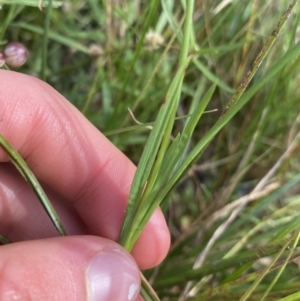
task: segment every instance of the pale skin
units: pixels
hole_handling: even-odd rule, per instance
[[[60,237],[38,201],[28,185],[9,162],[8,156],[0,148],[0,233],[15,243],[0,247],[0,300],[13,300],[16,296],[23,300],[88,300],[89,289],[86,278],[88,267],[92,259],[98,254],[107,252],[109,258],[111,250],[117,251],[126,259],[133,278],[139,280],[139,269],[154,267],[162,261],[166,255],[170,244],[170,235],[161,210],[157,209],[142,233],[130,256],[123,248],[116,243],[121,229],[131,184],[136,168],[129,159],[114,146],[73,106],[61,95],[51,87],[36,78],[9,71],[0,70],[0,132],[20,153],[40,181],[62,220],[69,237]],[[101,301],[122,300],[113,290],[120,290],[120,286],[111,286],[111,296]],[[130,300],[143,300],[137,293]],[[117,268],[121,266],[115,258]],[[126,295],[123,300],[129,300]]]

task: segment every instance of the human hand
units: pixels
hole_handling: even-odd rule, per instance
[[[161,262],[167,253],[170,242],[169,233],[163,216],[160,210],[156,211],[145,228],[130,256],[119,244],[112,242],[117,240],[121,229],[131,184],[136,167],[98,131],[84,116],[56,91],[46,84],[35,78],[9,71],[0,70],[0,132],[19,152],[43,185],[48,196],[58,213],[67,232],[71,236],[59,237],[54,227],[29,186],[10,163],[7,154],[0,148],[0,209],[0,233],[14,243],[0,247],[0,300],[99,300],[103,301],[142,300],[138,295],[140,279],[138,267],[142,269],[153,267]]]

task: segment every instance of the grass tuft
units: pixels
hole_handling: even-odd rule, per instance
[[[161,204],[171,231],[172,245],[168,256],[160,266],[144,273],[143,294],[145,301],[152,300],[299,300],[299,213],[300,207],[299,178],[300,82],[299,6],[297,0],[205,1],[107,1],[85,0],[76,1],[0,0],[0,48],[9,42],[22,42],[31,53],[27,63],[18,70],[44,79],[68,99],[100,130],[138,166],[120,239],[121,243],[130,251],[156,207]],[[0,236],[1,242],[7,243],[6,237]]]

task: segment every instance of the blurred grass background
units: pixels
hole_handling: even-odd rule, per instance
[[[159,267],[145,274],[162,300],[277,300],[293,294],[288,300],[300,300],[298,293],[300,287],[298,242],[290,239],[297,237],[300,227],[299,169],[300,82],[299,59],[297,55],[254,96],[251,100],[222,130],[210,144],[169,197],[170,202],[162,205],[170,229],[173,243],[168,257]],[[52,1],[48,33],[45,28],[48,1],[24,0],[0,0],[0,46],[13,41],[22,43],[29,49],[29,60],[19,71],[42,78],[67,98],[119,148],[137,165],[150,130],[143,124],[153,122],[177,69],[183,34],[181,21],[184,15],[185,1],[165,0],[142,1],[138,0],[106,0]],[[177,115],[182,116],[190,114],[212,83],[217,82],[217,87],[206,113],[198,125],[189,147],[195,145],[220,117],[228,102],[289,4],[289,0],[195,0],[192,41],[190,51],[194,62],[187,68]],[[272,65],[280,60],[284,53],[298,43],[300,35],[299,18],[299,5],[295,9],[270,52],[253,79],[252,85],[260,81]],[[254,196],[249,194],[277,163],[279,167]],[[174,135],[184,126],[185,117],[175,122]],[[273,259],[277,262],[266,271]],[[45,32],[48,36],[47,44],[44,43]],[[255,283],[262,274],[266,277]]]

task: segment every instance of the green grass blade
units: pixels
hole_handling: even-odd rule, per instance
[[[131,76],[133,70],[136,62],[138,58],[143,46],[144,40],[146,34],[149,29],[149,27],[153,18],[157,12],[157,9],[159,1],[157,0],[153,0],[155,1],[151,1],[149,12],[145,21],[145,24],[134,53],[134,56],[126,74],[126,76],[123,82],[122,88],[113,112],[109,124],[108,122],[108,127],[110,126],[110,122],[114,119],[118,111],[123,98]]]
[[[287,20],[293,6],[290,6],[288,10],[284,14],[277,26],[275,30],[270,36],[258,57],[255,61],[252,67],[246,76],[237,92],[236,92],[226,108],[225,113],[209,131],[201,140],[189,154],[176,171],[173,176],[167,184],[161,191],[161,195],[156,197],[156,202],[153,204],[149,199],[147,202],[152,208],[152,210],[144,210],[140,208],[138,212],[144,212],[144,217],[140,213],[137,219],[132,219],[128,220],[128,224],[133,222],[137,224],[130,234],[130,240],[132,240],[131,247],[141,233],[143,226],[150,217],[156,207],[167,195],[190,166],[193,163],[198,159],[202,151],[215,136],[250,99],[253,94],[258,91],[260,87],[272,78],[275,74],[281,70],[288,61],[288,59],[292,54],[294,58],[294,52],[290,51],[278,62],[260,82],[254,85],[242,99],[241,98],[247,86],[272,46],[279,32]],[[188,47],[186,45],[181,52],[187,55],[188,51]],[[142,183],[145,185],[149,174],[149,172]],[[188,21],[184,29],[189,28],[191,25]],[[182,58],[185,56],[180,56],[180,64],[182,64]],[[145,187],[146,186],[139,186],[139,191]],[[158,142],[159,144],[163,136],[161,138]],[[298,51],[297,47],[294,51]],[[132,198],[136,200],[136,196]],[[154,156],[152,162],[154,162]]]
[[[93,98],[97,91],[97,86],[98,84],[104,76],[103,73],[103,66],[100,65],[100,63],[97,67],[97,71],[95,76],[94,77],[88,93],[83,105],[81,112],[84,115],[86,115],[88,109],[93,99]]]
[[[165,160],[166,152],[170,153],[170,148],[168,149],[169,144],[170,146],[170,139],[174,123],[176,110],[178,105],[180,94],[183,79],[182,75],[178,82],[179,83],[174,84],[175,89],[172,95],[174,94],[174,100],[172,100],[172,104],[171,110],[167,117],[166,124],[166,128],[159,151],[150,175],[148,181],[147,186],[144,193],[140,203],[140,208],[141,208],[151,192],[154,185],[156,181],[159,176],[167,174],[167,171],[162,169],[162,165]],[[141,209],[144,211],[148,211],[148,207],[146,204],[146,208]],[[149,201],[146,202],[149,204]]]
[[[215,83],[222,89],[227,92],[232,93],[235,91],[230,87],[223,81],[219,78],[215,76],[212,72],[201,63],[199,59],[194,59],[193,62],[195,65],[202,73],[207,79],[213,83]]]
[[[240,98],[244,92],[251,80],[253,78],[261,64],[269,52],[276,40],[279,34],[283,27],[286,23],[288,19],[291,14],[293,9],[298,1],[299,0],[295,0],[291,1],[287,9],[282,16],[279,21],[276,27],[273,31],[269,36],[264,46],[252,65],[248,72],[237,89],[237,90],[227,105],[225,112],[230,107],[236,103]]]
[[[268,295],[268,294],[274,286],[275,284],[278,280],[280,276],[283,272],[295,250],[295,249],[299,243],[300,237],[300,233],[298,230],[298,233],[288,256],[285,258],[284,263],[279,270],[277,274],[274,278],[271,283],[267,289],[264,293],[263,298],[262,296],[261,301],[265,300],[265,299]]]
[[[60,234],[60,235],[65,236],[66,232],[62,224],[60,219],[51,203],[45,193],[38,181],[34,175],[31,171],[26,163],[23,159],[19,154],[7,140],[0,134],[0,145],[5,151],[8,155],[12,162],[16,167],[21,174],[29,184],[38,198],[56,228]]]
[[[277,301],[296,301],[300,300],[300,292],[296,292],[296,293],[290,295],[286,297],[278,299]]]
[[[205,135],[188,155],[187,157],[180,167],[173,176],[168,184],[161,192],[160,198],[164,198],[170,191],[179,180],[189,167],[193,163],[200,157],[202,151],[208,144],[216,135],[250,99],[254,96],[257,91],[261,88],[275,76],[287,64],[296,57],[300,54],[300,44],[297,44],[286,53],[264,76],[263,78],[254,85],[246,92],[244,94],[237,103],[229,108],[229,109],[216,123]]]
[[[150,174],[164,135],[166,127],[168,126],[167,120],[169,120],[169,114],[173,112],[172,108],[176,107],[177,104],[173,101],[183,76],[185,65],[176,74],[171,84],[166,97],[166,101],[162,104],[153,128],[150,134],[142,155],[133,181],[132,185],[124,223],[120,236],[119,241],[125,248],[131,248],[133,247],[128,238],[130,236],[131,228],[134,223],[134,217],[139,207],[139,199],[142,195],[147,181]]]
[[[259,258],[270,256],[275,254],[279,252],[289,239],[286,239],[276,243],[272,243],[250,250],[242,252],[231,258],[222,260],[218,260],[209,264],[205,264],[200,268],[194,270],[190,269],[186,270],[183,274],[178,275],[176,273],[169,277],[165,277],[165,274],[161,274],[160,280],[155,283],[154,287],[157,289],[161,289],[169,287],[173,285],[178,285],[184,283],[189,280],[198,280],[206,276],[227,270],[236,267],[236,263],[238,263],[238,267],[248,264],[253,263]],[[231,282],[236,284],[234,285],[241,285],[241,281],[235,281],[235,280]],[[222,285],[215,289],[218,291],[222,289]],[[249,280],[250,281],[255,280],[255,277]],[[248,282],[248,279],[246,280],[242,283]],[[289,245],[286,249],[289,250]],[[225,288],[227,283],[225,283],[224,286]],[[178,276],[184,276],[181,278]]]
[[[162,1],[161,3],[162,7],[165,17],[173,31],[175,32],[178,27],[178,23],[177,22],[174,18],[171,10],[175,7],[170,3],[169,3],[166,1]],[[177,38],[180,44],[181,44],[183,39],[183,35],[182,32],[180,32],[177,34]]]
[[[25,7],[19,6],[18,7],[15,5],[11,5],[11,8],[10,6],[9,11],[5,17],[5,20],[2,20],[0,30],[0,42],[3,38],[4,34],[7,29],[7,28],[9,25],[23,9]]]
[[[89,49],[83,44],[73,39],[51,31],[49,31],[48,34],[49,39],[53,40],[57,42],[70,48],[74,48],[74,49],[82,52],[87,54],[89,53]],[[43,28],[29,24],[28,24],[21,22],[15,22],[10,24],[11,27],[21,28],[38,34],[43,35]]]
[[[142,198],[140,202],[140,208],[143,208],[142,210],[144,210],[143,205],[145,201],[146,201],[148,196],[151,192],[156,180],[160,173],[161,167],[162,164],[169,145],[170,143],[170,138],[173,127],[176,110],[177,106],[174,105],[171,110],[171,115],[167,116],[168,120],[166,122],[167,125],[165,131],[159,151],[157,157],[151,170],[146,188]],[[178,99],[174,99],[174,104],[179,102],[177,101],[180,99],[176,98]],[[177,92],[175,96],[179,96]]]
[[[175,171],[175,166],[178,161],[182,155],[188,143],[192,136],[194,130],[210,100],[215,90],[216,85],[212,85],[206,93],[195,109],[188,121],[180,137],[180,141],[178,143],[178,147],[173,151],[171,148],[166,155],[165,160],[161,168],[162,172],[160,173],[161,177],[167,176],[168,179]],[[166,183],[166,178],[158,180],[157,186],[162,187]],[[152,196],[151,200],[156,198]]]
[[[186,65],[186,60],[188,56],[188,52],[189,52],[191,46],[190,43],[191,37],[193,30],[193,20],[194,4],[194,0],[187,0],[186,3],[185,20],[183,34],[183,41],[181,47],[180,55],[179,60],[179,68],[184,67],[182,66]]]
[[[6,5],[4,4],[15,5],[21,5],[37,7],[40,5],[43,7],[48,6],[51,0],[42,0],[44,1],[36,0],[0,0],[0,5]],[[63,5],[63,1],[53,1],[53,7],[59,7]]]
[[[52,8],[52,0],[49,0],[49,2],[46,9],[46,13],[44,23],[44,27],[42,43],[42,51],[41,70],[41,79],[45,81],[46,81],[46,75],[47,63],[48,43],[48,38],[50,22],[50,16]]]
[[[286,242],[286,243],[282,248],[276,255],[272,261],[262,273],[258,273],[260,274],[256,277],[254,282],[250,287],[243,295],[239,300],[240,301],[246,301],[254,291],[255,289],[262,280],[268,273],[276,262],[280,257],[288,246],[289,246],[291,242],[290,240]]]
[[[160,110],[152,131],[149,137],[144,150],[134,178],[130,194],[129,202],[126,213],[124,224],[120,236],[119,241],[129,252],[133,247],[136,239],[142,231],[142,227],[139,223],[143,215],[143,212],[147,211],[147,207],[143,209],[143,201],[142,196],[148,180],[152,186],[154,184],[158,170],[154,164],[158,154],[158,161],[161,161],[169,142],[169,134],[173,125],[175,117],[175,111],[178,105],[185,70],[190,60],[187,57],[189,48],[190,36],[192,25],[192,17],[194,5],[194,0],[187,1],[186,15],[184,31],[184,40],[179,61],[179,69],[172,82],[168,91],[165,102],[162,106]],[[168,132],[166,136],[166,129],[168,129]],[[152,173],[154,167],[154,173]],[[151,178],[149,177],[151,173]]]
[[[200,102],[195,109],[194,113],[192,115],[189,119],[182,133],[182,137],[181,141],[182,147],[188,143],[188,142],[191,138],[196,126],[198,123],[206,108],[212,97],[216,87],[216,85],[212,85],[208,90],[201,101]]]
[[[240,286],[243,284],[248,283],[252,281],[254,281],[261,276],[264,272],[263,270],[259,270],[259,271],[254,272],[240,277],[240,278],[229,283],[224,284],[207,291],[205,293],[201,294],[194,298],[188,300],[194,301],[198,300],[200,301],[209,300],[213,300],[212,297],[216,295],[221,295],[227,293],[231,290]],[[274,271],[280,267],[282,263],[280,263],[276,265],[273,265],[270,269],[270,271]],[[295,258],[290,258],[289,263],[299,256],[300,255],[296,255]],[[245,299],[239,299],[239,301],[243,300],[247,300]]]
[[[159,205],[162,199],[157,198],[157,194],[166,183],[171,174],[174,167],[183,153],[186,146],[188,142],[192,135],[193,131],[202,115],[214,92],[216,86],[212,86],[207,92],[191,116],[182,134],[182,135],[176,137],[176,138],[168,150],[164,158],[164,161],[160,163],[161,165],[155,185],[150,194],[150,191],[145,197],[148,205],[139,218],[138,224],[141,226],[132,234],[131,238],[134,243],[140,234],[141,230],[146,224],[152,215],[155,210]],[[179,137],[181,139],[178,141]]]

